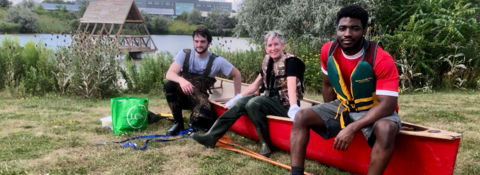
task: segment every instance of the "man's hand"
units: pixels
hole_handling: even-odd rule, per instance
[[[188,80],[182,79],[184,80],[179,81],[180,87],[181,87],[183,92],[187,95],[192,95],[194,91],[194,87],[195,88]]]
[[[295,104],[291,106],[290,107],[288,113],[288,117],[292,119],[292,121],[293,121],[296,114],[301,108],[296,104]]]
[[[353,131],[347,126],[347,127],[340,131],[336,138],[335,139],[333,146],[333,149],[337,149],[339,151],[347,151],[350,143],[354,137],[355,132]]]
[[[243,97],[242,96],[241,94],[237,94],[234,98],[230,99],[225,105],[225,108],[229,108],[235,101]]]

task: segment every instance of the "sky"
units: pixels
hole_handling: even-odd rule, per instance
[[[238,11],[237,8],[239,4],[242,0],[199,0],[202,1],[211,1],[228,2],[232,2],[232,9]],[[14,4],[16,4],[22,2],[22,0],[9,0]],[[44,1],[42,0],[33,0],[37,3],[40,3]],[[68,1],[75,1],[73,0],[65,0]]]

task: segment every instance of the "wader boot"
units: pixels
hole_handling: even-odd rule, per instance
[[[178,135],[180,131],[184,130],[184,125],[183,116],[180,112],[180,115],[174,115],[174,118],[175,122],[174,126],[169,129],[166,133],[166,135],[172,136],[177,135]]]
[[[268,127],[262,127],[258,128],[257,126],[256,130],[260,140],[261,146],[260,154],[266,157],[270,157],[271,153],[271,151],[269,145],[271,144],[270,141],[269,132]]]
[[[202,135],[198,134],[192,134],[192,139],[208,148],[214,148],[216,143],[241,116],[241,115],[245,114],[244,107],[241,105],[237,106],[234,106],[230,108],[230,109],[217,119],[208,132]]]

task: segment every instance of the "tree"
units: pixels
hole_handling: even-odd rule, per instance
[[[283,0],[244,0],[240,5],[240,11],[238,17],[238,23],[236,29],[236,35],[240,35],[240,33],[245,32],[257,42],[262,44],[265,31],[274,30],[281,30],[287,39],[291,37],[307,40],[319,40],[319,34],[326,40],[330,40],[335,30],[335,14],[340,9],[340,5],[335,2],[337,0],[299,0],[295,1]]]
[[[10,7],[4,17],[5,21],[13,23],[19,24],[21,28],[20,29],[21,32],[35,32],[36,27],[40,24],[37,16],[31,10],[27,8],[15,7]]]
[[[170,25],[169,20],[168,18],[161,15],[156,17],[153,19],[154,25],[153,23],[154,27],[158,33],[166,33],[168,30]]]
[[[78,19],[77,14],[77,13],[73,11],[69,11],[68,13],[68,17],[67,18],[71,20],[76,19]]]
[[[293,38],[311,42],[312,44],[317,45],[333,39],[336,27],[336,14],[345,4],[352,3],[347,0],[340,1],[338,0],[297,0],[293,1],[289,0],[244,0],[240,5],[240,9],[237,17],[238,21],[237,25],[235,29],[235,34],[239,37],[242,33],[246,33],[258,43],[262,43],[265,32],[271,30],[281,30],[286,38]],[[356,0],[355,3],[359,4],[372,14],[369,18],[374,19],[375,17],[372,9],[375,5],[372,0]]]
[[[194,9],[189,13],[188,14],[187,20],[188,24],[192,25],[193,24],[200,24],[202,21],[201,12],[199,10],[195,9]]]
[[[8,0],[0,0],[0,7],[4,7],[4,8],[8,7],[12,5],[12,4],[13,3]]]
[[[230,13],[226,10],[217,8],[213,8],[208,14],[208,18],[206,20],[206,24],[209,28],[214,29],[216,35],[224,35],[224,33],[223,29],[225,29],[230,19],[229,20]]]
[[[32,9],[35,7],[35,2],[32,0],[22,0],[22,5],[27,8]]]
[[[181,13],[177,18],[179,20],[181,20],[186,21],[188,17],[188,12],[185,11]]]
[[[146,12],[142,10],[140,13],[141,13],[142,19],[143,19],[146,26],[149,31],[153,31],[152,19],[151,15]]]
[[[86,10],[86,6],[87,8],[88,6],[89,1],[85,0],[81,0],[81,4],[82,3],[79,7],[79,11],[77,13],[80,18],[82,18]]]

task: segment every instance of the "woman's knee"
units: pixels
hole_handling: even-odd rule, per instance
[[[254,97],[249,100],[248,101],[245,105],[245,107],[247,110],[258,109],[260,108],[262,103],[261,102],[261,101],[263,97],[264,96],[256,96],[258,97]]]

